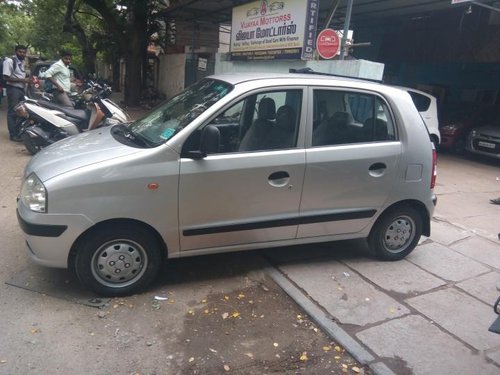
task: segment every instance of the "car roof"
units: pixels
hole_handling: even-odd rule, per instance
[[[415,92],[416,93],[427,97],[431,99],[435,99],[435,96],[432,95],[426,92],[412,88],[401,86],[392,86],[406,91],[407,91]]]
[[[316,74],[312,73],[307,74],[301,73],[280,73],[258,72],[252,72],[250,73],[224,73],[210,76],[206,78],[222,80],[234,85],[250,82],[256,82],[261,80],[271,84],[275,82],[277,84],[283,84],[284,80],[289,86],[294,84],[301,85],[305,84],[309,85],[347,87],[373,90],[379,92],[388,90],[394,93],[402,90],[368,79],[324,74],[320,73]]]

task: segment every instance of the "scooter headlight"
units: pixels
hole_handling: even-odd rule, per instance
[[[32,173],[25,180],[22,186],[20,198],[23,204],[31,210],[36,212],[45,213],[46,211],[46,191],[45,187],[36,174]]]

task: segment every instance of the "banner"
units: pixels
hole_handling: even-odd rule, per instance
[[[285,0],[277,1],[261,0],[233,8],[230,51],[232,60],[260,60],[283,59],[313,59],[317,20],[319,8],[319,0]]]

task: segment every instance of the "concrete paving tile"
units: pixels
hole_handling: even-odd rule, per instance
[[[469,257],[495,268],[500,271],[500,242],[498,243],[476,236],[472,236],[450,246],[453,249]]]
[[[498,365],[500,366],[500,348],[497,349],[492,351],[486,354],[486,357],[493,361]]]
[[[428,243],[420,246],[409,255],[406,259],[435,275],[446,280],[455,281],[462,281],[480,274],[490,272],[489,268],[446,247],[437,243]]]
[[[462,343],[443,331],[421,316],[413,315],[393,320],[360,332],[356,336],[375,353],[381,357],[396,358],[405,362],[414,375],[457,374],[466,375],[474,374],[489,375],[498,374],[499,369],[495,365],[486,363],[481,356],[473,353]]]
[[[472,233],[466,230],[457,227],[445,222],[432,220],[431,225],[431,234],[430,238],[434,241],[444,245],[448,245],[452,243],[465,238],[471,235]]]
[[[456,284],[456,286],[489,305],[492,306],[498,297],[499,293],[496,288],[496,284],[500,279],[500,273],[496,272],[492,272],[487,274],[479,276],[473,278],[460,283]]]
[[[354,269],[362,275],[383,289],[405,294],[423,292],[447,284],[444,281],[436,277],[405,260],[394,262],[388,262],[369,260],[371,259],[359,259],[347,260],[343,262]]]
[[[346,324],[362,325],[375,323],[407,314],[409,310],[392,298],[376,289],[373,285],[365,281],[354,271],[337,261],[325,259],[319,259],[313,261],[282,265],[278,268],[284,273],[313,299],[341,323]]]
[[[454,288],[447,289],[438,291],[405,300],[407,303],[445,329],[468,344],[479,350],[485,350],[494,348],[500,345],[500,335],[488,331],[489,323],[495,315],[491,307],[476,299]]]

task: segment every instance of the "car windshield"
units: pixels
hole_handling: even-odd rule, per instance
[[[156,146],[165,142],[185,127],[207,109],[230,92],[233,86],[226,82],[212,79],[204,79],[190,87],[164,104],[158,107],[141,119],[129,125],[129,129],[133,134],[144,140],[148,144],[152,146]]]

